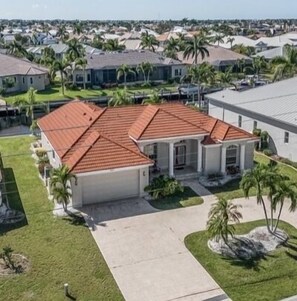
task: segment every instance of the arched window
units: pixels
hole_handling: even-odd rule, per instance
[[[230,145],[226,150],[226,166],[235,165],[237,165],[238,161],[238,146],[234,145]]]

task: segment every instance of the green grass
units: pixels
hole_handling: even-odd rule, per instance
[[[219,198],[223,197],[227,199],[241,198],[244,197],[244,193],[240,188],[239,182],[240,184],[240,179],[237,179],[232,181],[221,187],[213,187],[208,189]],[[291,167],[281,163],[277,163],[277,165],[281,173],[290,177],[291,179],[292,180],[297,182],[297,171],[292,168]],[[259,153],[255,153],[254,160],[256,165],[257,164],[269,164],[270,160],[270,159],[263,155]],[[250,196],[255,196],[256,191],[254,190],[256,189],[251,189],[250,194]]]
[[[62,100],[70,100],[78,98],[85,99],[96,98],[104,96],[112,96],[114,92],[117,88],[107,89],[101,90],[103,89],[92,89],[72,91],[73,90],[65,90],[65,95],[62,94],[61,87],[59,84],[56,84],[43,91],[36,92],[36,101],[45,102],[49,101]],[[151,94],[155,88],[128,87],[128,90],[131,95],[146,94]],[[176,93],[177,89],[175,85],[162,84],[156,87],[156,89],[163,89],[164,93],[172,91]],[[8,103],[12,103],[18,97],[26,97],[26,92],[24,93],[20,93],[12,94],[4,98]]]
[[[186,186],[185,188],[184,186],[184,192],[175,194],[175,195],[165,198],[158,200],[154,200],[150,201],[150,204],[154,207],[161,210],[175,209],[178,208],[200,205],[203,203],[203,199],[196,194],[190,187]]]
[[[0,278],[1,300],[17,300],[21,301],[30,300],[68,300],[63,295],[63,283],[69,283],[70,293],[78,300],[112,300],[117,301],[123,298],[88,228],[83,224],[81,219],[55,218],[52,213],[53,205],[48,199],[46,191],[38,177],[37,169],[29,153],[29,145],[32,140],[30,137],[0,139],[0,149],[4,162],[6,181],[15,182],[8,185],[9,199],[12,208],[24,210],[27,220],[11,228],[0,226],[0,249],[8,245],[17,253],[22,254],[30,260],[31,266],[29,273],[7,278]],[[11,156],[16,153],[29,155]]]
[[[284,223],[280,223],[280,228],[286,231],[291,237],[287,246],[279,248],[269,254],[265,258],[248,262],[225,259],[219,255],[212,252],[207,245],[208,236],[206,231],[194,233],[186,237],[185,242],[187,247],[192,253],[233,301],[276,301],[297,294],[297,229],[288,224]],[[256,227],[265,225],[265,221],[257,221],[238,225],[236,228],[238,234],[245,234]]]

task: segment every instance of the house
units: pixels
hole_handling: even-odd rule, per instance
[[[0,54],[0,88],[5,89],[7,93],[27,91],[31,87],[37,90],[44,90],[49,83],[48,71],[47,69],[29,61],[25,59],[21,59],[10,56],[4,54]],[[5,84],[9,82],[9,85]]]
[[[209,56],[204,56],[206,57],[202,60],[201,56],[198,57],[198,64],[202,64],[204,62],[208,62],[218,70],[223,71],[230,66],[236,66],[239,59],[240,60],[244,60],[246,65],[247,65],[251,64],[252,60],[248,57],[244,55],[240,54],[237,53],[231,50],[218,46],[208,46],[207,49],[209,53]],[[194,64],[194,57],[190,56],[189,58],[184,58],[184,53],[179,51],[178,55],[178,59],[184,63],[185,64],[190,65]]]
[[[269,133],[269,147],[274,153],[293,161],[297,161],[297,104],[296,100],[297,90],[297,78],[292,78],[250,90],[241,92],[226,90],[208,95],[206,96],[209,103],[208,107],[209,114],[214,117],[239,127],[249,132],[256,128]]]
[[[85,75],[82,69],[77,69],[74,73],[76,85],[82,85],[84,77],[87,84],[93,86],[98,86],[113,83],[123,83],[123,77],[118,80],[117,77],[117,69],[123,64],[125,64],[135,71],[135,75],[131,73],[127,75],[127,83],[144,82],[144,75],[140,72],[136,72],[137,67],[143,62],[148,62],[153,65],[153,70],[149,77],[150,81],[157,81],[162,82],[176,77],[180,77],[186,74],[187,70],[185,65],[177,60],[165,57],[161,55],[147,50],[131,51],[125,51],[119,52],[107,52],[95,53],[87,56],[87,65]]]
[[[71,182],[73,196],[72,201],[73,206],[78,207],[88,204],[144,196],[144,188],[148,185],[151,178],[162,172],[172,177],[176,177],[189,174],[194,176],[219,172],[226,173],[230,168],[244,170],[253,166],[253,154],[255,137],[243,130],[190,108],[180,103],[171,103],[156,105],[139,105],[101,108],[85,102],[74,101],[65,105],[39,120],[38,124],[41,130],[41,138],[42,146],[47,150],[51,166],[56,168],[62,163],[67,165],[73,173],[77,174],[77,180]]]

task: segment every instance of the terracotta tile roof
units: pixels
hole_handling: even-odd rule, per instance
[[[255,139],[253,135],[226,123],[192,109],[180,103],[171,103],[156,105],[137,105],[121,107],[113,107],[102,109],[92,104],[75,101],[67,104],[39,120],[38,124],[61,159],[63,163],[69,165],[75,173],[103,170],[140,165],[148,165],[153,162],[142,153],[134,140],[145,140],[196,135],[205,135],[204,143],[216,143],[236,139]]]

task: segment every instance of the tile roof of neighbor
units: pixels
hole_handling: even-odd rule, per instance
[[[16,58],[8,55],[2,54],[0,54],[0,76],[4,76],[25,75],[43,75],[48,73],[47,69],[29,61],[28,60]]]
[[[297,77],[295,77],[290,79],[284,80],[263,86],[240,92],[238,91],[233,91],[226,89],[225,90],[207,95],[207,98],[236,107],[242,108],[242,109],[269,117],[289,124],[297,127]]]
[[[37,121],[40,127],[64,164],[68,165],[76,173],[80,173],[124,167],[153,164],[149,158],[142,154],[135,141],[163,138],[190,136],[210,136],[206,143],[218,143],[223,140],[242,139],[254,139],[254,136],[242,130],[187,107],[179,103],[175,103],[156,105],[138,105],[103,109],[91,104],[77,101],[73,101]]]
[[[117,68],[124,63],[129,66],[137,66],[143,62],[148,62],[154,65],[179,65],[183,64],[180,61],[172,59],[168,59],[161,55],[147,50],[143,50],[135,51],[129,50],[131,51],[115,52],[103,52],[100,54],[88,55],[87,58],[88,64],[86,69],[100,69]]]

